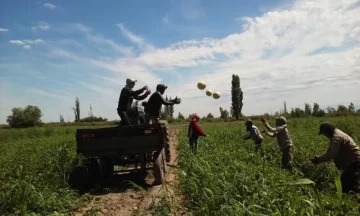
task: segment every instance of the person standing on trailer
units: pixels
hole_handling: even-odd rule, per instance
[[[130,125],[131,123],[130,118],[129,120],[129,115],[131,116],[135,115],[133,109],[131,109],[133,99],[140,100],[141,100],[145,99],[149,94],[150,96],[151,92],[148,88],[147,86],[135,91],[133,89],[137,81],[133,78],[127,78],[125,87],[122,89],[120,95],[117,110],[118,114],[121,119],[121,125]],[[145,91],[147,91],[143,95],[139,95]]]
[[[342,191],[344,193],[360,193],[360,148],[351,137],[330,123],[325,122],[320,125],[319,135],[323,135],[327,137],[330,141],[329,146],[327,150],[323,155],[319,156],[314,156],[311,160],[315,165],[333,160],[337,169],[342,171],[341,179]]]
[[[196,153],[198,150],[198,140],[199,136],[207,136],[197,123],[200,119],[201,118],[197,115],[199,114],[194,114],[189,124],[188,130],[188,134],[190,149],[192,153]]]
[[[150,97],[145,107],[145,113],[147,117],[152,123],[152,124],[159,123],[161,110],[162,105],[170,105],[179,104],[181,103],[181,99],[176,97],[174,100],[169,100],[171,101],[166,100],[163,96],[164,93],[167,88],[167,86],[163,84],[158,84],[156,88],[156,92],[153,93]]]

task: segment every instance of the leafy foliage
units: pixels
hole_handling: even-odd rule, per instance
[[[219,108],[220,112],[220,118],[225,119],[229,117],[229,112],[225,109],[224,109],[221,107]]]
[[[12,109],[12,115],[11,115],[7,117],[7,121],[10,127],[13,128],[20,128],[31,127],[36,126],[41,124],[41,120],[42,114],[40,108],[36,106],[30,105],[29,105],[25,107],[25,109],[18,107]]]
[[[242,99],[243,101],[243,93],[240,87],[240,79],[238,75],[233,74],[232,77],[232,86],[231,91],[232,99],[232,105],[230,109],[232,116],[236,118],[238,120],[241,115],[241,111],[243,106]]]
[[[195,155],[190,153],[184,129],[179,136],[179,154],[181,171],[179,173],[181,190],[185,198],[185,205],[195,215],[358,215],[360,208],[356,201],[356,197],[346,194],[339,195],[338,171],[332,163],[327,163],[316,166],[309,160],[312,156],[324,153],[328,146],[328,139],[317,135],[319,123],[323,121],[316,118],[289,119],[288,128],[296,147],[295,160],[294,158],[295,169],[291,171],[281,169],[281,155],[275,139],[266,136],[263,142],[262,151],[258,153],[254,153],[254,144],[249,141],[243,141],[240,136],[245,133],[245,127],[241,124],[234,124],[227,126],[216,127],[212,125],[208,127],[204,125],[203,129],[211,136],[199,139],[199,152]],[[332,118],[328,120],[341,129],[354,136],[359,144],[359,133],[356,128],[360,127],[360,118]],[[261,128],[262,123],[254,120],[254,124]]]
[[[80,103],[78,97],[76,97],[75,103],[75,107],[72,108],[74,112],[75,118],[74,122],[75,121],[76,122],[80,122]]]

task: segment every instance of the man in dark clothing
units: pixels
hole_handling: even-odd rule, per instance
[[[329,123],[325,122],[320,125],[319,135],[323,135],[330,139],[329,146],[327,150],[323,155],[319,156],[315,156],[311,159],[314,164],[318,164],[329,161],[333,160],[334,164],[338,169],[343,171],[341,177],[342,192],[347,193],[351,192],[360,193],[360,148],[351,137],[336,127]]]
[[[121,124],[124,125],[130,125],[129,115],[132,116],[136,115],[131,107],[133,100],[134,99],[138,100],[142,100],[146,98],[151,92],[148,88],[147,86],[135,91],[133,89],[137,80],[136,80],[132,78],[128,78],[127,80],[126,78],[126,85],[122,90],[120,94],[117,111],[121,119]],[[146,93],[140,96],[140,94],[144,92]]]
[[[179,104],[181,103],[181,99],[176,97],[174,100],[169,101],[165,100],[163,96],[162,96],[167,88],[167,86],[163,84],[158,84],[156,88],[156,92],[151,95],[145,107],[145,112],[147,116],[152,122],[153,123],[159,123],[159,119],[162,105],[170,105]]]
[[[156,92],[151,95],[147,103],[144,104],[145,110],[146,120],[147,120],[146,124],[149,124],[149,120],[150,121],[154,124],[160,123],[159,121],[161,110],[162,105],[169,105],[180,104],[181,100],[177,97],[173,100],[169,101],[165,100],[163,96],[162,96],[167,88],[167,86],[163,84],[158,84],[156,88]],[[171,161],[170,147],[168,142],[166,142],[165,149],[166,161],[169,162]]]

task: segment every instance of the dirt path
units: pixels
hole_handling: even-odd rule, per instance
[[[180,201],[180,195],[175,194],[177,182],[176,179],[175,171],[178,165],[176,149],[177,141],[176,136],[179,129],[170,129],[170,135],[171,157],[171,162],[167,164],[166,183],[166,188],[162,185],[155,186],[151,186],[153,179],[151,174],[147,175],[145,183],[144,182],[144,176],[138,176],[138,174],[122,174],[123,177],[115,178],[112,183],[118,183],[113,187],[111,187],[100,194],[94,194],[94,196],[90,203],[86,207],[74,212],[74,216],[89,215],[123,216],[140,215],[151,215],[150,207],[153,202],[157,202],[157,196],[158,197],[165,193],[172,198],[175,198],[175,202]],[[135,187],[125,183],[123,180],[129,180],[142,187]],[[185,215],[180,210],[175,215]],[[118,182],[122,182],[121,186]]]

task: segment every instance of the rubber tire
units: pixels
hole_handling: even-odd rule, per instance
[[[166,164],[164,161],[164,157],[165,155],[164,148],[157,157],[154,162],[153,170],[154,180],[154,185],[159,185],[164,183],[165,181],[165,173],[164,175],[166,168]]]
[[[164,136],[164,141],[165,155],[166,161],[168,164],[171,160],[170,143],[169,130],[169,126],[167,121],[161,120],[160,122],[162,130],[163,130],[165,138]]]
[[[81,194],[83,194],[91,188],[91,184],[89,181],[89,171],[87,167],[85,166],[75,166],[72,170],[69,176],[68,183],[70,187],[71,188],[77,190]]]
[[[101,172],[100,167],[98,160],[94,158],[91,158],[87,160],[85,165],[88,169],[89,182],[90,182],[92,186],[97,183],[99,182],[101,176]]]
[[[100,157],[100,164],[99,162],[101,174],[104,177],[110,177],[112,176],[114,171],[114,167],[112,159],[109,157]]]

